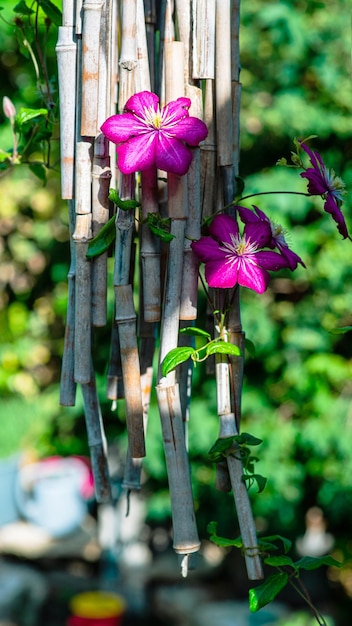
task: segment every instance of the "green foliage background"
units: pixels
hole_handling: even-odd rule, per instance
[[[347,559],[352,559],[352,546],[345,541],[352,519],[352,366],[351,333],[336,335],[330,331],[351,324],[352,295],[352,242],[342,240],[332,220],[322,212],[322,201],[284,195],[256,198],[259,207],[287,228],[293,249],[301,255],[308,269],[299,267],[293,275],[283,272],[275,277],[263,297],[243,289],[243,327],[256,348],[255,357],[247,355],[243,404],[243,429],[263,439],[257,471],[269,478],[264,494],[253,496],[254,510],[270,530],[295,536],[304,530],[304,514],[309,506],[321,505],[329,525]],[[305,183],[295,171],[274,165],[282,155],[289,159],[293,138],[317,134],[313,144],[352,190],[352,124],[350,0],[288,0],[284,2],[254,0],[241,4],[242,94],[240,174],[245,178],[246,194],[275,189],[305,191]],[[54,125],[53,166],[46,187],[24,166],[15,166],[0,178],[0,383],[2,431],[0,456],[31,446],[40,454],[86,452],[85,433],[80,402],[75,410],[58,407],[58,385],[66,305],[69,253],[66,208],[59,198],[59,176],[56,168],[58,127]],[[234,533],[231,498],[213,491],[214,471],[206,455],[217,436],[215,386],[199,366],[194,375],[194,394],[189,432],[196,503],[203,534],[208,520],[218,518],[220,532]],[[13,25],[13,3],[5,0],[2,15],[10,23],[0,22],[0,96],[8,95],[17,106],[44,106],[36,89],[33,68]],[[161,520],[170,513],[159,425],[156,410],[152,404],[149,424],[146,491],[150,491],[150,519]],[[111,440],[116,436],[124,447],[123,412],[116,417],[104,399],[104,371],[108,349],[108,328],[97,337],[95,351],[105,418]],[[57,103],[54,27],[46,45],[53,96]],[[12,146],[9,122],[2,116],[0,130],[0,147],[6,151]],[[344,214],[352,233],[351,190],[345,197]]]

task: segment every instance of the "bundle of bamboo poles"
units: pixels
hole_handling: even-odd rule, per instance
[[[240,85],[239,78],[239,0],[97,0],[63,0],[63,21],[57,45],[60,93],[62,197],[68,201],[71,242],[71,265],[68,278],[68,309],[61,384],[61,405],[71,406],[75,404],[77,382],[82,390],[97,502],[109,502],[111,498],[106,444],[92,357],[92,339],[95,327],[106,326],[108,317],[107,306],[108,273],[107,252],[91,260],[87,258],[87,246],[116,211],[116,232],[113,279],[115,298],[107,379],[107,396],[115,403],[120,397],[125,399],[128,446],[124,483],[127,490],[140,488],[141,460],[145,454],[145,433],[153,374],[152,368],[156,336],[160,329],[159,367],[156,373],[156,395],[159,408],[169,482],[175,551],[181,555],[183,572],[187,572],[188,555],[198,550],[200,546],[194,511],[186,437],[186,423],[189,417],[191,366],[187,364],[163,377],[160,365],[169,351],[179,345],[179,329],[197,318],[198,266],[190,246],[191,241],[200,237],[201,222],[232,201],[235,195],[235,177],[238,173]],[[110,147],[99,129],[108,116],[122,112],[129,97],[143,89],[159,94],[161,106],[184,95],[192,100],[191,114],[204,120],[208,127],[208,136],[201,148],[193,148],[193,160],[187,176],[168,175],[164,185],[165,173],[153,171],[124,175],[119,171],[114,146]],[[242,476],[242,464],[235,454],[219,467],[218,488],[233,489],[249,578],[262,578],[262,572],[250,503]],[[217,383],[220,438],[237,434],[240,424],[243,358],[217,356],[215,371]],[[143,222],[136,227],[135,210],[122,211],[112,206],[108,198],[110,185],[117,188],[121,200],[138,197],[141,203],[141,217],[155,212],[170,218],[172,238],[166,249]],[[227,339],[243,349],[244,339],[239,312],[239,290],[232,293],[222,290],[211,294],[219,309],[227,300],[232,302],[227,327]],[[134,304],[134,284],[138,284],[138,312]],[[140,252],[136,256],[135,243],[137,234]]]

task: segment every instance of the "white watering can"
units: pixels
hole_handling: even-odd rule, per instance
[[[18,507],[25,519],[39,526],[55,537],[63,536],[77,529],[87,513],[87,504],[82,495],[82,485],[87,480],[88,468],[83,462],[75,458],[53,457],[42,461],[24,466],[20,470],[16,487],[16,498]]]

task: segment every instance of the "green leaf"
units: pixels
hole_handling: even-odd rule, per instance
[[[299,569],[308,570],[313,570],[318,568],[323,565],[337,567],[341,567],[342,563],[338,561],[329,555],[324,555],[326,556],[316,557],[306,556],[295,562],[295,566]]]
[[[289,566],[296,570],[298,569],[297,566],[290,557],[285,555],[280,555],[282,556],[269,556],[264,559],[264,563],[266,564],[274,567]]]
[[[213,462],[217,462],[221,461],[229,450],[231,449],[234,442],[238,436],[234,435],[228,437],[222,438],[218,438],[211,448],[208,453],[210,458]]]
[[[279,592],[286,586],[289,577],[286,572],[280,572],[270,576],[260,585],[249,590],[249,607],[251,612],[256,612],[275,599]]]
[[[37,109],[33,109],[21,107],[18,114],[16,115],[15,122],[19,129],[25,124],[34,119],[40,116],[45,116],[48,114],[48,110],[43,108]]]
[[[163,360],[161,370],[162,368],[162,375],[167,377],[167,374],[173,370],[180,364],[188,360],[191,356],[197,352],[194,348],[186,346],[187,347],[180,347],[170,350]]]
[[[243,445],[256,446],[261,444],[262,440],[246,432],[244,432],[239,435],[236,436],[236,439],[239,444],[239,445]]]
[[[181,328],[179,332],[188,336],[202,336],[207,338],[211,338],[211,335],[207,332],[199,328],[195,327],[183,327],[185,328]]]
[[[62,14],[58,7],[51,2],[51,0],[39,0],[38,3],[41,7],[43,11],[50,20],[57,26],[61,26],[62,24]]]
[[[219,341],[210,343],[206,348],[206,352],[207,356],[217,353],[238,356],[241,354],[240,349],[235,345],[221,340]]]
[[[162,218],[158,213],[154,213],[148,212],[146,222],[152,232],[163,241],[169,242],[176,237],[169,232],[169,226],[170,222],[169,218]]]
[[[117,205],[119,209],[124,210],[134,210],[139,207],[140,207],[140,202],[134,199],[128,199],[122,200],[119,196],[118,192],[114,189],[110,189],[108,198],[115,204]]]
[[[87,251],[86,256],[88,258],[93,258],[100,255],[106,251],[107,251],[111,244],[114,240],[116,236],[116,229],[115,225],[116,219],[116,215],[114,215],[101,229],[97,235],[89,242]]]
[[[31,8],[27,6],[25,1],[24,0],[20,0],[20,2],[13,7],[14,12],[18,13],[22,15],[26,15],[28,16],[34,13],[34,12]]]
[[[238,548],[243,548],[243,543],[241,537],[235,539],[231,539],[223,537],[217,535],[217,522],[213,521],[208,524],[207,529],[209,533],[210,537],[209,537],[212,542],[222,547],[228,547],[232,546]]]
[[[346,327],[342,327],[331,329],[329,332],[332,334],[344,334],[352,330],[352,326],[344,326]]]
[[[45,185],[47,181],[47,172],[45,166],[42,164],[33,163],[29,163],[29,168],[35,176],[40,179],[43,183],[43,185]]]
[[[242,195],[245,188],[245,184],[244,179],[239,176],[237,176],[235,177],[236,187],[236,197],[238,197]]]
[[[162,228],[158,227],[151,223],[147,221],[148,226],[153,233],[163,241],[168,242],[169,242],[176,237],[170,233]]]
[[[280,541],[281,542],[282,542],[285,554],[290,550],[292,546],[292,542],[288,539],[280,535],[271,535],[273,536],[268,536],[260,538],[260,545],[261,545],[267,542],[271,543]]]
[[[252,474],[247,474],[243,475],[243,479],[246,481],[254,481],[257,483],[258,489],[258,493],[261,493],[265,488],[267,482],[267,478],[259,474],[254,474],[250,473]]]
[[[246,338],[245,341],[245,348],[252,357],[254,357],[256,353],[256,351],[254,343],[250,340]]]

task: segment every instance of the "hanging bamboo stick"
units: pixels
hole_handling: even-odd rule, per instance
[[[233,147],[232,91],[231,74],[231,0],[217,0],[216,5],[216,55],[215,60],[216,82],[215,92],[216,100],[216,130],[217,134],[218,164],[220,166],[222,175],[224,204],[227,205],[233,200],[234,194]]]
[[[259,553],[256,531],[251,509],[248,492],[243,477],[243,468],[241,459],[235,455],[238,448],[234,444],[234,453],[227,456],[227,461],[231,483],[234,494],[244,553],[248,576],[250,580],[258,580],[263,578],[262,562]],[[235,423],[235,417],[233,413],[224,413],[220,415],[220,437],[227,437],[238,434]]]
[[[161,420],[166,461],[168,470],[169,486],[170,491],[173,525],[173,547],[178,554],[187,555],[199,550],[200,544],[197,531],[194,511],[187,451],[186,451],[181,409],[177,384],[171,387],[157,385],[157,396]]]
[[[89,383],[81,385],[84,404],[86,425],[94,480],[95,492],[97,502],[102,503],[111,501],[111,490],[107,457],[105,433],[104,432],[100,406],[95,383],[94,372],[92,371]]]
[[[69,216],[70,247],[71,261],[68,276],[68,293],[67,310],[65,331],[64,346],[61,368],[60,389],[60,404],[63,406],[74,406],[76,395],[76,384],[74,378],[74,342],[75,310],[75,288],[76,270],[75,247],[72,237],[75,226],[75,219],[74,200],[68,200]]]
[[[56,51],[58,62],[58,79],[60,86],[60,140],[61,162],[61,194],[63,199],[72,199],[74,194],[74,166],[75,144],[76,71],[77,46],[74,33],[73,20],[70,25],[59,27],[59,33]],[[64,15],[68,14],[65,22],[69,21],[73,18],[70,15],[71,11],[65,10]]]
[[[81,120],[81,127],[80,131],[82,136],[95,137],[99,131],[98,124],[98,105],[99,83],[99,46],[100,28],[102,8],[103,4],[94,0],[84,0],[83,5],[83,22],[82,45],[82,87]]]
[[[214,61],[215,57],[215,0],[192,0],[192,21],[193,25],[192,34],[193,38],[192,49],[192,76],[196,79],[214,79],[215,75]]]
[[[140,377],[140,370],[135,328],[136,322],[136,316],[133,301],[133,294],[131,285],[115,285],[116,310],[115,317],[118,324],[123,377],[125,394],[126,408],[126,420],[127,424],[129,448],[132,457],[136,458],[145,457],[144,428]]]

